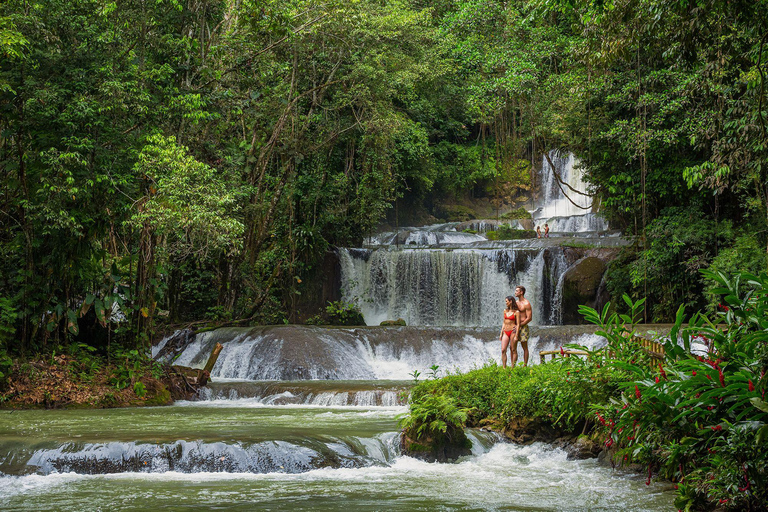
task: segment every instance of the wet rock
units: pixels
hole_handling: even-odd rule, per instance
[[[597,457],[601,451],[602,447],[586,435],[580,436],[574,441],[565,446],[565,449],[568,454],[568,459],[585,459]]]
[[[396,319],[398,320],[386,320],[381,322],[379,326],[406,326],[406,323],[404,319],[400,318]]]
[[[540,420],[522,417],[518,417],[512,419],[506,424],[502,433],[512,442],[518,444],[530,444],[536,442],[553,442],[562,436],[562,432],[554,428],[549,424]]]
[[[165,339],[165,343],[154,355],[154,359],[158,361],[171,362],[196,340],[196,333],[190,329],[181,329]]]
[[[462,456],[471,455],[471,442],[467,437],[463,429],[457,428],[449,427],[445,433],[434,437],[425,435],[411,437],[408,432],[401,433],[401,454],[429,462],[446,462],[453,461]]]
[[[574,324],[585,323],[578,311],[580,305],[595,307],[597,303],[598,290],[606,269],[606,264],[597,257],[587,257],[577,261],[563,274],[562,297],[562,323],[567,324]]]

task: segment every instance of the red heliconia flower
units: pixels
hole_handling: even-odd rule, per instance
[[[561,345],[560,350],[561,355],[564,355],[564,351],[562,346]]]
[[[728,499],[720,499],[719,502],[719,504],[724,504],[728,502]]]
[[[642,399],[641,398],[641,393],[637,385],[635,387],[635,395],[638,400]]]
[[[706,375],[707,379],[711,380],[711,376],[708,374]]]
[[[750,392],[754,391],[755,388],[752,381],[750,379],[748,382],[748,389]]]
[[[665,371],[662,365],[663,364],[659,364],[660,373],[663,378],[666,379],[667,379],[667,376]]]
[[[725,387],[724,375],[721,369],[719,367],[718,370],[719,376],[719,380],[720,382],[722,387]]]
[[[722,426],[721,425],[717,425],[710,428],[714,431],[720,431],[722,430]]]
[[[658,376],[655,378],[655,382],[658,383],[660,382],[660,380]]]
[[[697,374],[697,373],[694,369],[692,372],[692,376],[694,376],[694,378]]]

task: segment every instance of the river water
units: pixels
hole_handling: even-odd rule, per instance
[[[539,444],[520,446],[499,442],[493,434],[470,430],[474,454],[451,464],[427,463],[399,455],[396,416],[406,411],[404,406],[343,406],[265,405],[263,397],[241,399],[182,402],[169,408],[0,412],[0,510],[185,510],[204,509],[243,510],[617,510],[668,510],[673,498],[669,486],[654,483],[647,487],[641,476],[618,473],[591,460],[570,462],[563,451]]]

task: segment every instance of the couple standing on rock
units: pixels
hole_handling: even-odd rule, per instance
[[[523,351],[524,366],[526,366],[529,358],[528,342],[529,338],[529,329],[528,325],[532,318],[532,311],[530,302],[524,297],[525,289],[522,285],[515,288],[515,296],[506,296],[506,307],[503,314],[504,321],[500,335],[502,354],[502,367],[507,368],[507,348],[510,347],[511,357],[511,367],[515,366],[518,358],[517,347],[518,341],[522,345]]]

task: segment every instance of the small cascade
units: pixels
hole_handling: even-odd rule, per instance
[[[326,440],[307,438],[298,443],[279,440],[254,443],[234,443],[179,440],[171,443],[114,442],[96,443],[66,443],[56,447],[34,451],[25,463],[25,471],[45,475],[57,473],[103,474],[132,472],[161,473],[171,471],[182,473],[226,472],[231,473],[300,473],[323,467],[332,468],[358,468],[385,464],[399,456],[398,432],[389,432],[372,438],[349,437]]]
[[[400,407],[407,404],[410,383],[396,381],[302,381],[304,383],[272,381],[215,381],[199,391],[199,400],[211,402],[239,400],[267,406],[294,405],[305,405],[327,407]]]
[[[422,227],[405,227],[396,232],[384,232],[366,239],[364,245],[372,247],[387,246],[424,247],[428,246],[437,247],[448,245],[465,244],[484,241],[487,239],[480,235],[456,230],[457,223],[445,223]]]
[[[547,153],[554,167],[553,169],[546,157],[542,157],[541,189],[541,199],[533,213],[534,223],[544,229],[544,223],[548,224],[552,233],[602,232],[608,229],[607,222],[600,216],[592,212],[592,197],[574,191],[586,193],[588,189],[577,161],[572,153],[561,153],[555,149]],[[560,183],[557,176],[567,185]]]
[[[212,371],[212,380],[235,379],[243,381],[368,380],[411,380],[414,370],[426,376],[433,365],[437,365],[442,373],[457,371],[465,372],[499,358],[498,327],[482,328],[440,328],[418,327],[382,328],[327,328],[311,326],[274,326],[250,328],[225,328],[199,334],[179,355],[168,354],[177,364],[201,368],[216,343],[223,343],[223,349]],[[235,383],[223,383],[221,388],[214,388],[204,399],[252,397],[275,403],[316,403],[336,401],[340,405],[354,405],[370,399],[382,405],[394,399],[394,395],[386,395],[383,391],[398,391],[404,385],[382,383],[374,387],[344,386],[337,384],[312,388],[287,386],[283,384],[259,388],[260,384],[239,386]],[[557,349],[568,342],[594,346],[602,341],[591,326],[540,326],[533,331],[529,344],[532,365],[538,363],[538,351]]]

